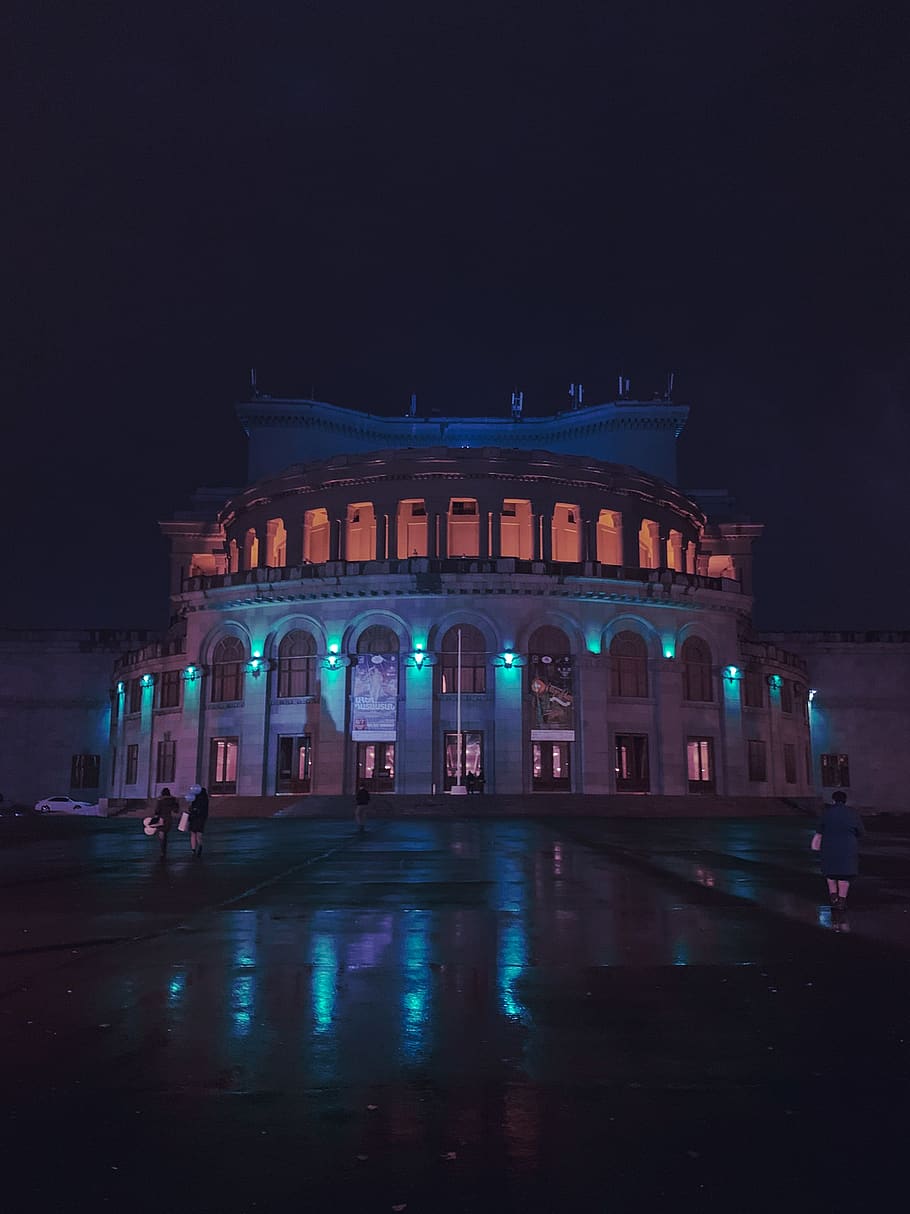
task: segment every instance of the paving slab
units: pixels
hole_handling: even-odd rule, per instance
[[[0,1026],[4,1057],[3,1141],[16,1172],[17,1208],[49,1211],[69,1207],[139,1211],[525,1211],[828,1209],[861,1202],[875,1208],[901,1179],[910,1090],[907,1011],[910,994],[910,835],[901,822],[872,825],[847,914],[832,916],[808,841],[807,823],[797,818],[618,821],[563,817],[375,820],[364,835],[341,819],[213,820],[201,860],[176,833],[166,863],[133,820],[17,823],[0,835]]]

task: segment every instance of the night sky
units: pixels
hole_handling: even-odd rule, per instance
[[[367,2],[148,5],[26,2],[4,17],[8,87],[5,197],[12,381],[4,410],[5,558],[0,624],[15,627],[154,627],[167,621],[165,551],[156,522],[182,508],[196,485],[242,485],[246,450],[233,410],[256,366],[261,390],[398,415],[416,391],[421,412],[507,415],[512,388],[524,390],[526,416],[566,409],[570,381],[584,382],[586,404],[613,398],[620,370],[645,400],[676,372],[676,399],[693,407],[679,453],[683,488],[729,487],[744,514],[767,525],[757,556],[757,626],[788,628],[907,628],[910,421],[908,6],[828,0],[757,4],[694,2]]]

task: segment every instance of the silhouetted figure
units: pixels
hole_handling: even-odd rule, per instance
[[[164,788],[156,803],[157,835],[160,846],[160,856],[162,860],[166,859],[169,833],[173,824],[173,815],[180,808],[177,799],[173,796],[168,788]]]
[[[202,857],[203,837],[209,810],[209,800],[207,792],[203,786],[195,796],[189,807],[189,821],[188,825],[190,834],[191,852],[196,857]]]
[[[820,861],[821,872],[826,878],[831,905],[835,910],[845,910],[851,879],[858,874],[859,838],[865,833],[860,815],[846,804],[846,794],[839,790],[832,795],[832,802],[823,808],[817,831],[821,834]]]
[[[362,785],[357,791],[355,796],[354,815],[359,832],[363,833],[365,829],[366,808],[370,801],[370,795],[368,790]]]

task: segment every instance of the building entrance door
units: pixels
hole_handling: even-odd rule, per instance
[[[301,736],[279,736],[278,741],[278,754],[276,788],[276,793],[308,793],[311,789],[311,735]]]
[[[483,791],[484,774],[483,759],[483,733],[479,731],[462,731],[462,756],[461,771],[462,781],[470,793]],[[452,731],[444,734],[444,790],[448,791],[452,786],[458,783],[458,732]]]
[[[570,754],[570,743],[563,741],[534,741],[532,745],[532,790],[537,791],[571,791]]]
[[[394,791],[395,771],[395,742],[378,742],[357,743],[357,787],[364,787],[370,791],[380,793]]]

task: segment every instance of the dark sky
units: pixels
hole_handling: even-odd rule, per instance
[[[757,625],[770,628],[906,627],[910,370],[908,6],[825,0],[752,5],[706,0],[415,3],[329,0],[276,4],[78,5],[27,1],[4,18],[8,69],[6,220],[12,379],[4,413],[5,557],[0,623],[10,626],[153,626],[166,620],[164,550],[156,522],[183,506],[194,486],[242,484],[245,446],[232,411],[255,364],[263,390],[398,414],[416,390],[422,411],[506,414],[512,387],[523,388],[529,415],[564,409],[570,380],[583,381],[588,404],[611,398],[619,370],[648,398],[671,369],[693,416],[679,447],[683,486],[730,488],[744,512],[767,526],[757,561]]]

